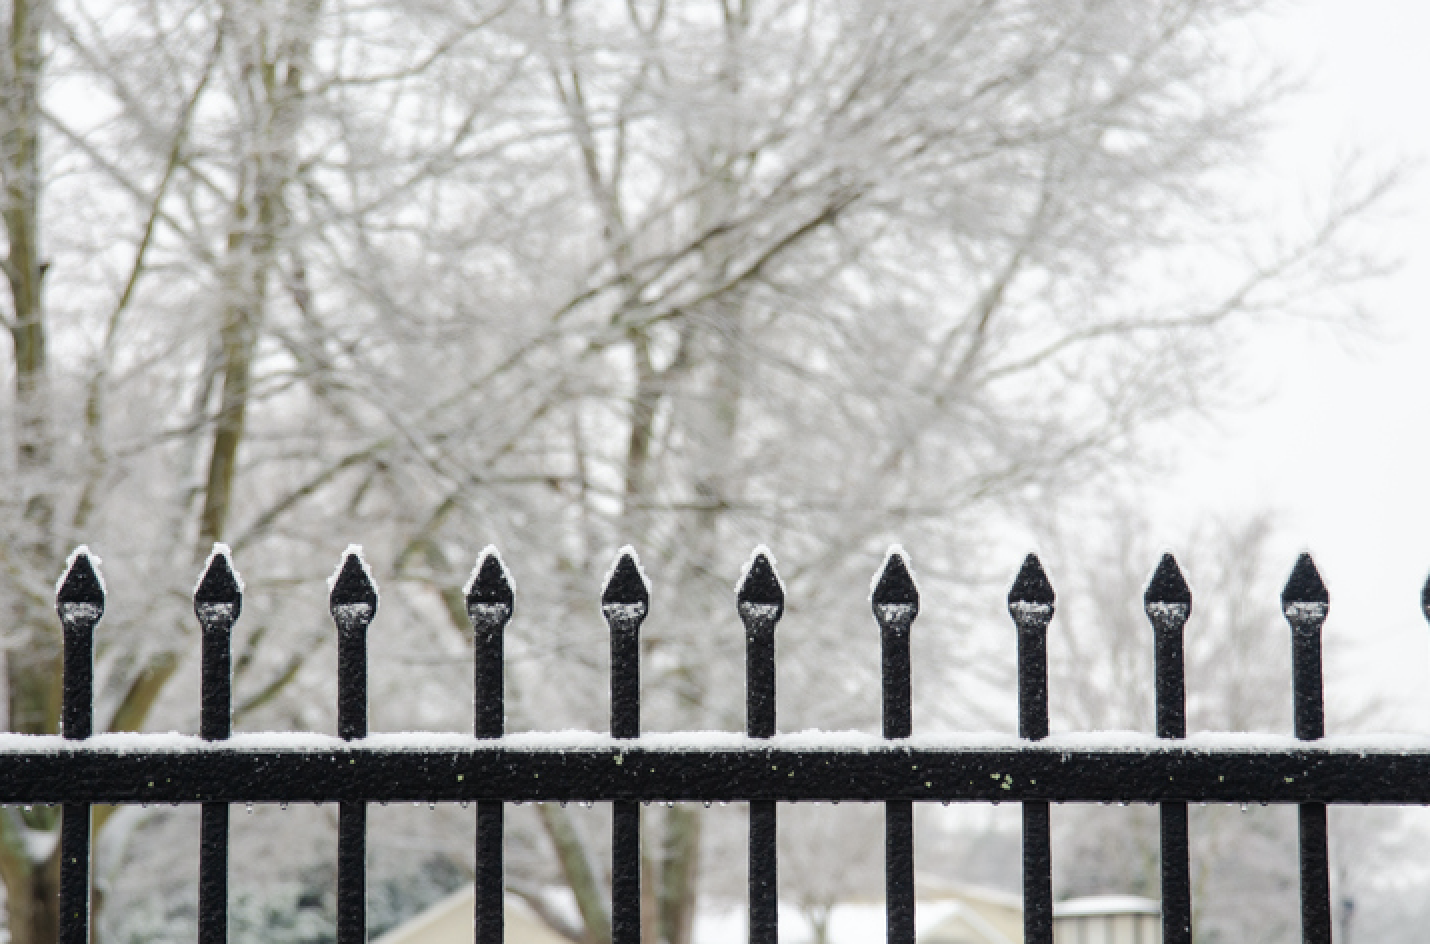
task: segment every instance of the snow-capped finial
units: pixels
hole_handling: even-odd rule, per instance
[[[897,544],[887,550],[884,563],[871,591],[871,604],[876,619],[883,629],[899,628],[907,629],[917,615],[919,608],[919,594],[916,582],[907,562],[905,550]]]
[[[775,569],[771,553],[762,545],[756,547],[735,589],[738,610],[743,620],[748,623],[753,619],[777,621],[782,615],[785,598],[783,585]]]
[[[98,570],[98,560],[92,555],[87,546],[81,545],[72,552],[67,562],[66,571],[56,587],[56,604],[58,615],[66,629],[85,627],[93,628],[102,616],[105,604],[105,593],[102,577]]]
[[[605,579],[601,600],[601,606],[604,617],[612,627],[638,627],[648,613],[650,595],[648,582],[642,570],[636,552],[628,545],[620,549],[616,562]]]
[[[1303,552],[1299,557],[1281,593],[1281,599],[1284,617],[1297,628],[1313,628],[1323,622],[1328,612],[1329,598],[1327,589],[1309,553]]]
[[[649,605],[649,585],[633,548],[628,545],[620,549],[616,562],[605,580],[601,601],[603,606],[610,605]]]
[[[243,588],[241,579],[233,568],[228,546],[216,543],[193,594],[194,609],[199,622],[205,629],[230,627],[237,620],[241,610]]]
[[[1034,628],[1045,627],[1054,614],[1055,594],[1037,555],[1030,552],[1026,557],[1008,594],[1008,606],[1010,614],[1019,628]]]
[[[1186,623],[1191,611],[1192,595],[1184,577],[1172,554],[1164,553],[1146,588],[1144,595],[1144,610],[1155,629],[1178,629]]]
[[[464,593],[468,614],[474,629],[494,630],[499,629],[511,618],[514,606],[514,589],[496,548],[490,545],[482,551],[464,588]]]
[[[364,628],[374,618],[378,604],[378,595],[376,587],[362,555],[362,547],[352,544],[345,552],[343,560],[338,569],[329,581],[330,590],[329,607],[334,620],[341,629]]]

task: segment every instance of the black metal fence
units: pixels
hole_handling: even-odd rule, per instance
[[[882,801],[886,810],[887,941],[914,944],[913,803],[927,800],[1022,803],[1025,942],[1052,942],[1050,802],[1143,802],[1160,804],[1163,930],[1165,944],[1189,944],[1192,938],[1187,802],[1299,804],[1302,939],[1320,944],[1331,940],[1326,803],[1430,803],[1430,750],[1377,748],[1374,741],[1322,743],[1321,628],[1328,610],[1328,594],[1309,555],[1301,555],[1281,595],[1292,638],[1295,740],[1265,739],[1249,746],[1186,736],[1182,633],[1191,611],[1191,594],[1172,556],[1164,556],[1144,596],[1155,639],[1157,740],[1049,741],[1046,637],[1055,595],[1036,556],[1027,556],[1007,599],[1018,637],[1019,739],[912,739],[909,635],[919,607],[919,594],[901,553],[890,552],[871,597],[882,637],[883,739],[853,735],[813,740],[776,735],[774,634],[784,607],[784,590],[767,556],[757,553],[735,596],[747,643],[747,727],[745,736],[691,738],[688,745],[640,738],[639,632],[649,609],[649,591],[632,553],[623,550],[600,598],[611,644],[611,737],[558,743],[504,735],[503,636],[515,606],[512,587],[497,555],[485,552],[465,593],[475,652],[474,739],[438,744],[421,735],[367,736],[366,631],[377,610],[377,591],[360,557],[349,550],[330,590],[330,609],[339,635],[338,739],[316,735],[277,744],[261,735],[230,735],[230,637],[242,604],[241,586],[225,553],[214,553],[193,595],[202,631],[202,717],[199,739],[159,735],[92,735],[92,638],[106,599],[89,553],[75,553],[56,597],[64,634],[63,738],[10,736],[0,748],[0,803],[62,803],[60,941],[88,944],[92,803],[202,803],[198,938],[207,944],[227,938],[229,803],[335,802],[339,804],[338,944],[365,941],[365,804],[378,801],[476,802],[476,942],[497,944],[503,940],[503,808],[507,802],[611,802],[613,811],[612,937],[615,944],[638,944],[640,937],[640,802],[749,802],[749,933],[754,944],[777,941],[776,803],[804,801]],[[1421,601],[1430,614],[1430,584]]]

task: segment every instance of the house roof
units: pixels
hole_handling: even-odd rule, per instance
[[[375,940],[372,944],[474,944],[474,886],[468,885]],[[571,944],[567,939],[550,930],[532,910],[518,897],[508,894],[504,901],[504,938],[507,944]]]

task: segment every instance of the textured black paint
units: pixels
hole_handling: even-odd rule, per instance
[[[1294,718],[1296,738],[1303,740],[1315,740],[1324,736],[1324,720],[1322,666],[1322,628],[1329,609],[1329,594],[1310,555],[1303,553],[1298,559],[1281,595],[1284,615],[1291,627]],[[1302,803],[1299,813],[1300,893],[1302,917],[1302,940],[1308,944],[1331,944],[1331,917],[1326,810],[1323,802]]]
[[[613,802],[612,865],[612,944],[641,944],[641,870],[640,841],[640,806],[634,801]]]
[[[890,553],[871,597],[872,608],[881,631],[883,714],[883,737],[888,738],[906,738],[912,734],[910,640],[911,625],[918,613],[919,597],[915,583],[901,554]]]
[[[912,803],[908,801],[890,801],[885,804],[886,940],[887,944],[915,944],[915,923],[916,917],[913,815]]]
[[[338,633],[338,734],[345,740],[366,738],[368,731],[367,704],[367,630],[376,613],[378,601],[377,592],[357,554],[348,553],[330,593],[329,605]],[[340,804],[339,817],[337,918],[337,944],[366,944],[366,878],[365,843],[366,805],[360,801],[348,800]]]
[[[59,930],[59,944],[89,944],[91,811],[89,804],[64,804],[62,811],[61,834],[61,870],[59,896],[60,925]]]
[[[366,938],[365,851],[366,803],[349,801],[340,804],[339,811],[337,915],[337,944],[365,944]]]
[[[433,750],[421,739],[408,748],[362,744],[302,751],[241,748],[222,742],[178,746],[157,737],[149,748],[143,736],[126,739],[123,749],[89,747],[55,738],[35,738],[35,749],[5,752],[0,803],[336,802],[340,801],[443,802],[502,800],[509,802],[712,801],[988,801],[1290,803],[1430,804],[1430,750],[1392,750],[1373,746],[1331,749],[1310,744],[1267,750],[1181,746],[1174,742],[1110,749],[1010,742],[1007,747],[855,746],[849,749],[752,747],[688,748],[617,741],[599,747],[578,736],[567,745],[545,738],[537,748],[472,739],[470,746]]]
[[[88,553],[82,552],[75,556],[58,590],[56,604],[63,631],[63,652],[61,721],[64,740],[71,741],[86,739],[92,734],[93,698],[93,632],[104,612],[105,599],[101,580]],[[60,836],[59,944],[89,944],[91,815],[89,803],[64,803]]]
[[[603,615],[608,625],[611,642],[611,733],[616,738],[637,738],[640,732],[640,697],[639,630],[649,610],[649,590],[632,553],[623,551],[603,590],[601,601]],[[641,900],[640,809],[636,801],[613,802],[612,861],[612,944],[641,944]]]
[[[1022,804],[1024,944],[1053,944],[1053,908],[1051,872],[1050,806],[1045,802],[1026,802]]]
[[[756,555],[736,590],[737,610],[745,629],[746,643],[747,734],[751,738],[770,738],[776,733],[776,702],[775,629],[783,613],[784,590],[769,558],[762,553]],[[778,944],[777,827],[776,803],[763,799],[751,803],[749,811],[748,880],[749,916],[748,941],[752,944]]]
[[[649,610],[649,592],[632,553],[623,552],[604,588],[601,600],[603,615],[610,631],[610,690],[611,732],[616,738],[638,737],[640,729],[640,667],[639,630]]]
[[[1049,729],[1046,641],[1046,632],[1054,612],[1055,594],[1037,556],[1030,553],[1026,558],[1008,594],[1008,607],[1018,632],[1019,733],[1022,738],[1034,741],[1046,738]],[[1023,802],[1023,842],[1024,938],[1026,944],[1052,944],[1052,915],[1050,813],[1047,802]]]
[[[481,739],[499,739],[504,733],[504,632],[514,612],[514,591],[496,553],[488,553],[481,558],[466,595],[467,612],[474,632],[474,734]],[[504,808],[500,800],[478,802],[476,817],[474,939],[477,944],[502,944],[504,936]]]
[[[477,804],[475,879],[474,944],[504,944],[504,865],[503,858],[504,804],[499,801],[482,801]]]
[[[1184,650],[1184,629],[1192,609],[1191,592],[1174,558],[1167,553],[1162,558],[1144,594],[1144,608],[1154,631],[1157,735],[1162,738],[1178,739],[1186,737]],[[1160,838],[1163,944],[1192,944],[1192,928],[1187,809],[1185,802],[1165,802],[1160,805]]]
[[[1302,925],[1302,939],[1305,944],[1331,944],[1332,930],[1326,808],[1324,804],[1310,803],[1299,806],[1300,886]]]
[[[194,593],[194,610],[201,627],[201,708],[200,735],[207,740],[227,739],[231,732],[231,645],[232,629],[241,612],[242,594],[238,578],[224,553],[214,553]],[[229,826],[229,808],[224,803],[204,803],[201,814],[199,885],[199,944],[223,944],[227,939],[227,921]]]
[[[223,944],[227,939],[229,807],[227,803],[204,803],[201,811],[198,933],[199,944]]]

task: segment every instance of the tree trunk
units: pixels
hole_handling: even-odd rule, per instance
[[[12,0],[0,97],[0,172],[4,178],[3,214],[9,251],[1,264],[12,300],[8,326],[12,339],[15,385],[15,466],[18,481],[11,485],[19,496],[10,539],[16,552],[10,593],[12,625],[22,633],[25,643],[8,649],[5,656],[7,727],[14,732],[53,734],[58,728],[60,692],[60,637],[45,592],[58,567],[54,551],[54,480],[46,322],[42,296],[44,269],[40,251],[39,88],[44,61],[43,34],[48,8],[46,0]],[[32,829],[56,828],[57,818],[50,810],[0,811],[0,877],[6,885],[8,927],[12,944],[48,944],[58,937],[58,850],[41,863],[32,861],[25,834]]]

